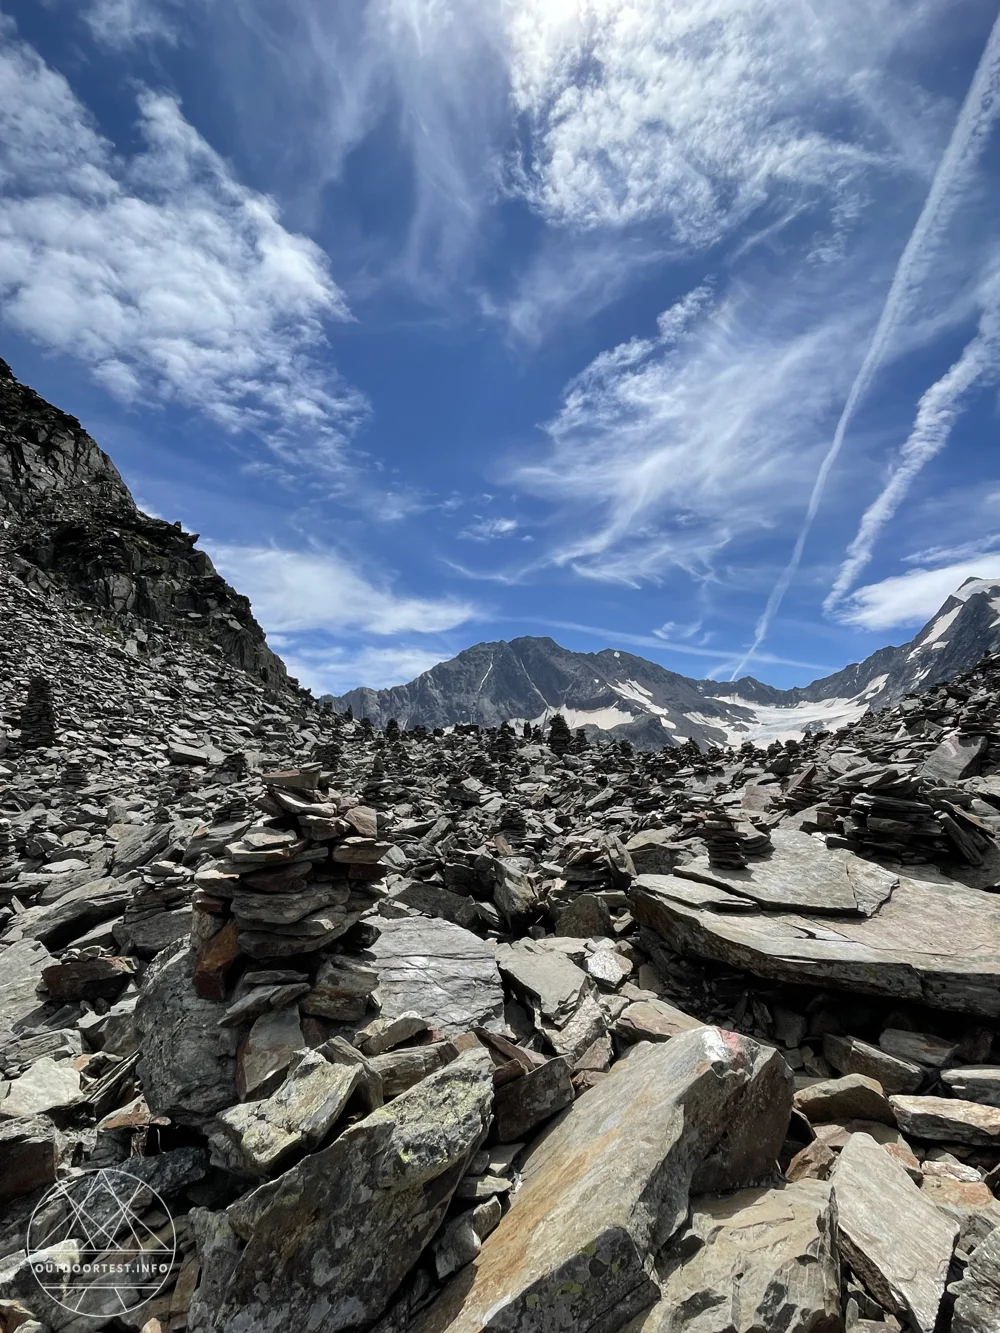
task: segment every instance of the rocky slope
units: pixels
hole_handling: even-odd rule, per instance
[[[748,676],[731,683],[690,679],[629,653],[612,650],[587,655],[563,649],[551,639],[531,637],[475,645],[405,685],[377,691],[359,687],[340,697],[325,696],[340,712],[348,708],[382,726],[393,717],[402,725],[442,727],[465,721],[491,726],[503,721],[539,723],[562,711],[572,727],[583,726],[592,740],[603,736],[654,749],[692,739],[703,745],[799,738],[809,729],[839,727],[857,719],[868,709],[879,709],[972,667],[985,654],[1000,650],[1000,584],[969,579],[909,643],[879,650],[864,660],[802,688],[781,690]]]
[[[634,751],[628,744],[590,748],[579,735],[459,727],[449,734],[373,729],[291,691],[273,692],[213,651],[157,626],[141,654],[115,619],[52,602],[0,569],[0,614],[8,631],[0,682],[0,1328],[227,1333],[301,1328],[463,1333],[487,1328],[688,1333],[769,1328],[856,1333],[983,1333],[994,1328],[1000,1236],[1000,851],[1000,660],[839,732],[766,749]],[[74,1275],[99,1190],[102,1260],[120,1262],[123,1240],[112,1214],[115,1171],[125,1171],[147,1252],[165,1256],[162,1285],[141,1305],[136,1279]],[[42,1201],[53,1184],[89,1195],[84,1215]],[[43,1289],[28,1257],[42,1247],[51,1268]]]
[[[247,601],[218,576],[208,556],[196,548],[197,537],[170,523],[147,516],[138,509],[116,468],[76,419],[56,409],[16,379],[7,364],[0,359],[0,549],[10,568],[40,591],[69,592],[79,600],[121,615],[130,615],[138,624],[149,621],[219,645],[226,659],[275,686],[286,678],[284,666],[268,647]]]

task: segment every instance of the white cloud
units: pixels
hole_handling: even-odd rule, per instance
[[[838,616],[842,622],[875,631],[901,626],[920,626],[934,614],[945,600],[969,578],[1000,579],[1000,552],[985,552],[980,555],[935,569],[917,568],[856,590]]]
[[[95,39],[103,45],[115,48],[126,48],[141,42],[157,40],[173,44],[177,38],[176,17],[183,0],[91,0],[81,15]]]
[[[865,294],[815,318],[823,296],[804,275],[778,298],[767,281],[759,288],[737,285],[714,305],[709,287],[699,287],[661,315],[655,337],[634,338],[601,354],[567,386],[560,411],[545,427],[551,447],[546,455],[517,467],[517,484],[554,501],[559,508],[556,541],[542,560],[570,566],[584,577],[634,586],[659,578],[673,565],[699,580],[711,577],[716,554],[739,537],[763,533],[789,514],[811,481],[813,460],[823,443],[822,425],[850,373],[858,320],[866,316]]]
[[[333,551],[298,551],[262,546],[226,545],[205,542],[205,546],[219,571],[250,599],[256,615],[266,630],[281,634],[313,630],[365,632],[377,635],[443,632],[471,619],[477,614],[472,604],[445,599],[427,599],[397,594],[389,585],[372,582]]]
[[[672,237],[684,247],[705,247],[741,223],[775,188],[798,192],[820,188],[840,199],[859,173],[875,163],[926,167],[931,154],[914,121],[930,108],[886,75],[885,64],[892,50],[937,6],[880,0],[852,6],[788,4],[786,0],[648,0],[641,4],[622,4],[620,0],[517,0],[507,6],[512,91],[516,107],[529,121],[531,134],[519,187],[547,218],[578,227],[618,226],[654,218],[666,219]]]
[[[322,251],[310,239],[285,230],[272,200],[242,186],[167,95],[143,90],[138,98],[143,151],[125,160],[103,139],[66,81],[5,25],[0,25],[0,294],[7,325],[42,345],[86,362],[97,380],[121,400],[168,399],[196,407],[227,429],[251,430],[266,438],[287,461],[336,466],[344,441],[367,411],[364,399],[321,366],[319,354],[325,347],[323,320],[350,318]]]
[[[316,694],[340,694],[359,686],[380,689],[408,683],[443,660],[442,653],[409,646],[378,647],[366,646],[351,650],[335,647],[310,646],[292,643],[282,656],[291,674]]]
[[[474,520],[458,533],[459,537],[480,542],[511,537],[520,527],[517,519],[504,517],[486,518],[477,516]]]

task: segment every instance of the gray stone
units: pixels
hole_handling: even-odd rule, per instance
[[[658,1298],[659,1290],[649,1257],[675,1234],[687,1214],[689,1188],[717,1190],[748,1185],[769,1171],[787,1126],[791,1100],[790,1076],[780,1057],[747,1038],[705,1027],[663,1044],[638,1047],[540,1137],[521,1167],[522,1183],[500,1225],[485,1242],[471,1275],[459,1274],[413,1326],[413,1333],[470,1333],[484,1329],[569,1330],[610,1333]]]
[[[773,850],[769,856],[754,860],[744,868],[722,868],[710,865],[708,858],[698,858],[676,868],[673,875],[718,887],[772,909],[783,908],[823,914],[870,915],[872,910],[887,900],[897,884],[896,875],[841,850],[832,850],[802,831],[778,829],[772,834]]]
[[[325,1017],[335,1021],[350,1022],[359,1020],[365,1012],[368,997],[378,984],[379,973],[373,964],[344,956],[334,956],[324,960],[319,969],[314,985],[299,1005],[303,1012]]]
[[[184,939],[190,934],[192,921],[192,910],[189,905],[170,911],[153,911],[127,916],[122,922],[116,922],[113,928],[115,940],[123,948],[140,957],[151,959],[164,949]]]
[[[951,881],[935,882],[902,877],[891,897],[870,918],[781,912],[731,911],[725,902],[720,909],[686,900],[682,889],[691,882],[672,876],[650,885],[648,876],[635,882],[628,897],[635,920],[657,933],[674,952],[716,960],[763,977],[792,983],[835,987],[984,1016],[1000,1017],[1000,895],[963,887]]]
[[[461,1032],[478,1025],[495,1030],[503,1029],[503,992],[492,950],[474,934],[441,919],[409,917],[380,922],[380,936],[371,948],[380,980],[377,992],[383,1017],[391,1018],[414,1011],[424,1016],[432,1026],[447,1034]]]
[[[498,1089],[495,1106],[495,1135],[502,1144],[520,1142],[555,1114],[573,1102],[572,1065],[567,1057],[553,1059]]]
[[[35,939],[23,939],[9,945],[0,952],[0,1038],[5,1039],[11,1036],[14,1028],[41,1004],[37,992],[42,970],[56,961],[45,946]]]
[[[1000,1145],[1000,1107],[952,1098],[911,1096],[897,1095],[890,1099],[899,1126],[907,1136],[925,1140],[994,1147]]]
[[[25,936],[38,940],[52,948],[63,947],[78,939],[94,926],[120,915],[130,903],[134,886],[114,879],[100,879],[69,891],[52,904],[31,907],[19,918],[19,925]]]
[[[955,1097],[993,1107],[1000,1107],[1000,1066],[966,1066],[944,1071],[941,1076],[942,1080],[952,1091]]]
[[[957,1044],[932,1035],[903,1029],[887,1028],[879,1036],[879,1047],[887,1053],[900,1059],[932,1068],[941,1068],[951,1060],[957,1051]]]
[[[861,1074],[872,1078],[879,1082],[886,1093],[911,1093],[917,1090],[924,1078],[924,1071],[919,1065],[887,1053],[877,1047],[853,1037],[828,1034],[823,1038],[823,1053],[830,1065],[843,1074]]]
[[[318,1053],[304,1051],[280,1087],[268,1098],[236,1105],[221,1112],[207,1130],[216,1163],[243,1175],[261,1177],[273,1176],[295,1156],[318,1147],[342,1113],[351,1095],[363,1079],[365,1069],[360,1065],[331,1064]]]
[[[607,905],[602,899],[593,894],[582,893],[558,916],[556,923],[557,935],[584,938],[606,936],[611,933],[611,915]]]
[[[442,1281],[451,1274],[472,1261],[479,1254],[483,1239],[495,1229],[502,1216],[502,1208],[498,1197],[492,1197],[449,1221],[435,1240],[432,1246],[437,1277]]]
[[[852,1134],[841,1153],[831,1177],[842,1254],[882,1306],[911,1321],[921,1333],[933,1333],[959,1228],[928,1201],[901,1166],[869,1134]]]
[[[864,1119],[895,1125],[895,1117],[891,1106],[885,1096],[882,1087],[876,1080],[860,1074],[850,1074],[836,1079],[822,1080],[796,1092],[794,1102],[796,1109],[802,1112],[813,1125],[850,1119]]]
[[[561,1027],[573,1017],[585,997],[594,993],[594,984],[583,969],[570,960],[551,939],[539,940],[520,940],[512,944],[502,944],[496,950],[496,963],[504,977],[528,998],[542,1020],[553,1027]]]
[[[840,1276],[829,1182],[804,1180],[781,1187],[745,1190],[718,1198],[692,1199],[690,1224],[665,1257],[661,1299],[649,1312],[628,1325],[626,1333],[766,1333],[831,1333],[840,1327]]]
[[[82,1101],[80,1072],[68,1061],[57,1061],[47,1055],[38,1060],[23,1074],[9,1085],[6,1097],[0,1100],[0,1116],[9,1118],[34,1116],[40,1113],[68,1109]]]
[[[147,864],[164,851],[170,842],[172,829],[170,824],[164,823],[150,826],[140,824],[130,825],[119,836],[112,855],[112,870],[116,876],[122,876]]]
[[[0,1203],[27,1194],[55,1182],[60,1155],[60,1136],[51,1120],[41,1114],[0,1122]]]
[[[988,738],[984,736],[964,736],[958,733],[953,733],[943,739],[922,765],[920,771],[922,775],[942,783],[951,784],[974,774],[981,758],[988,746]]]
[[[456,1048],[451,1041],[441,1041],[418,1046],[395,1049],[372,1057],[369,1062],[371,1068],[381,1081],[384,1097],[389,1098],[396,1097],[454,1059],[458,1053]]]
[[[290,1007],[267,1011],[255,1020],[237,1055],[236,1087],[241,1097],[247,1098],[264,1095],[271,1090],[292,1061],[293,1055],[305,1045],[297,1008]]]
[[[467,930],[480,920],[480,909],[475,900],[434,884],[427,884],[412,879],[404,881],[390,891],[390,902],[403,904],[429,916],[439,917]]]
[[[231,1238],[218,1226],[206,1269],[208,1310],[206,1325],[218,1333],[283,1333],[290,1329],[320,1328],[329,1333],[370,1323],[381,1313],[438,1228],[470,1158],[487,1131],[492,1097],[492,1064],[485,1050],[471,1050],[390,1104],[349,1128],[328,1147],[309,1155],[275,1181],[262,1186],[230,1207],[227,1218]]]
[[[682,859],[682,848],[674,841],[675,835],[671,829],[652,829],[635,834],[625,845],[625,849],[631,857],[637,875],[650,874],[670,874]]]
[[[657,999],[633,1001],[615,1021],[614,1032],[623,1040],[629,1043],[640,1041],[667,1041],[683,1032],[704,1026],[700,1021],[665,1001]]]
[[[143,980],[135,1012],[135,1026],[141,1057],[138,1067],[146,1100],[152,1113],[167,1115],[181,1124],[194,1125],[237,1100],[234,1059],[219,1048],[218,1022],[224,1012],[224,1006],[198,996],[193,987],[193,961],[190,951],[183,945],[170,954],[161,954],[151,965]]]
[[[962,1278],[949,1289],[956,1297],[950,1333],[995,1333],[1000,1327],[1000,1227],[997,1227],[985,1238],[972,1255]]]

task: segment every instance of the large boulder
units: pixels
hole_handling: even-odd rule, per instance
[[[169,954],[165,952],[156,959],[145,975],[135,1011],[135,1029],[141,1057],[138,1067],[147,1104],[153,1114],[167,1115],[180,1124],[195,1125],[237,1101],[234,1060],[221,1044],[218,1023],[226,1007],[198,995],[193,984],[193,956],[185,943]]]
[[[492,1096],[492,1062],[484,1048],[469,1051],[343,1133],[328,1147],[308,1156],[283,1175],[236,1202],[211,1230],[211,1243],[202,1247],[204,1274],[189,1326],[200,1333],[284,1333],[291,1329],[322,1329],[324,1333],[363,1326],[379,1316],[442,1222],[457,1185],[489,1127]]]
[[[714,1191],[750,1186],[769,1172],[783,1140],[791,1111],[791,1074],[778,1053],[736,1034],[705,1026],[660,1044],[639,1045],[602,1081],[576,1101],[537,1142],[522,1167],[522,1183],[500,1225],[485,1242],[472,1269],[459,1274],[413,1327],[415,1333],[473,1333],[486,1329],[612,1333],[660,1297],[651,1257],[672,1237],[687,1216],[689,1190]]]

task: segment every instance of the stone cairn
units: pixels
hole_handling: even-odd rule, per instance
[[[86,785],[88,780],[87,770],[78,758],[71,758],[66,763],[62,771],[61,780],[63,787],[80,788]]]
[[[572,733],[565,719],[561,713],[556,713],[551,720],[548,741],[550,749],[560,758],[568,751],[572,743]]]
[[[15,851],[12,826],[10,820],[5,818],[0,818],[0,869],[8,864],[13,859]]]
[[[707,848],[710,864],[720,868],[742,868],[746,866],[748,857],[760,855],[771,848],[770,833],[748,822],[738,820],[720,805],[713,803],[706,810],[701,819],[700,831]]]
[[[56,743],[56,717],[51,692],[51,685],[47,678],[36,674],[29,679],[26,700],[20,712],[20,748],[25,749],[48,748]]]

